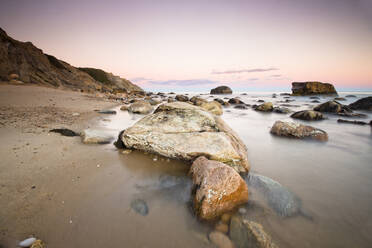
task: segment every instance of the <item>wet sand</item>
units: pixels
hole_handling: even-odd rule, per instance
[[[135,151],[125,155],[112,145],[83,145],[78,137],[64,137],[57,134],[48,134],[47,129],[63,126],[77,130],[90,126],[103,128],[116,133],[130,126],[143,116],[130,114],[115,107],[117,115],[98,115],[92,110],[113,107],[115,103],[89,97],[82,94],[35,87],[29,89],[10,86],[0,86],[0,106],[14,103],[22,107],[30,106],[31,102],[22,103],[13,98],[27,96],[30,89],[39,95],[34,106],[47,104],[52,95],[57,108],[65,108],[66,113],[81,112],[79,119],[59,125],[52,121],[45,127],[39,127],[32,121],[19,126],[11,122],[0,127],[0,156],[2,160],[0,166],[0,247],[15,247],[18,241],[34,234],[45,241],[49,247],[162,247],[214,247],[207,241],[207,235],[213,227],[197,221],[190,207],[189,180],[187,176],[189,164]],[[291,120],[288,114],[260,113],[251,109],[241,110],[230,107],[224,109],[223,119],[238,133],[248,147],[248,156],[253,171],[272,178],[287,187],[301,198],[304,210],[312,216],[313,220],[298,216],[287,218],[277,216],[258,192],[250,189],[250,202],[246,207],[249,218],[260,223],[280,247],[368,247],[372,241],[369,235],[372,231],[372,218],[369,211],[372,207],[372,173],[371,160],[372,135],[370,126],[338,124],[334,115],[321,122],[302,122],[326,130],[330,137],[328,143],[283,139],[270,135],[269,130],[275,120]],[[251,105],[259,100],[283,101],[283,96],[273,100],[270,94],[251,94],[240,98]],[[150,212],[143,217],[131,208],[131,201],[141,199],[147,203]],[[309,108],[310,101],[308,97],[297,97],[291,104],[300,104],[292,110]],[[4,101],[3,96],[15,95]],[[28,101],[34,102],[30,94]]]

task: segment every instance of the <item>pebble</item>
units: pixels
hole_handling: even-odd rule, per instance
[[[39,240],[37,240],[32,244],[31,248],[44,248],[45,247],[43,241]]]
[[[29,238],[24,240],[19,243],[19,246],[22,247],[30,247],[36,240],[36,238],[32,237],[33,238]]]
[[[226,235],[222,233],[217,231],[214,231],[210,233],[209,236],[210,241],[217,247],[220,248],[234,248],[234,246],[231,240]]]
[[[215,226],[215,230],[226,234],[226,232],[227,234],[229,230],[229,226],[227,224],[223,223],[219,223]]]
[[[228,224],[229,223],[231,218],[231,214],[227,213],[223,214],[221,217],[221,221],[226,224]]]
[[[72,116],[80,116],[80,113],[73,113]]]
[[[239,208],[238,212],[243,215],[247,213],[247,210],[245,208],[241,207],[242,208]]]
[[[136,199],[132,201],[130,205],[132,209],[136,211],[138,213],[143,216],[146,216],[148,214],[149,210],[147,204],[144,200],[140,199]]]
[[[132,152],[132,150],[128,149],[126,149],[122,151],[122,154],[128,154]]]

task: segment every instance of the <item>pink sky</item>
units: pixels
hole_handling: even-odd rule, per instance
[[[315,80],[332,83],[339,89],[372,90],[372,1],[366,0],[355,1],[343,0],[295,1],[290,0],[242,1],[227,0],[201,1],[141,1],[98,1],[8,0],[0,1],[0,25],[13,38],[25,41],[31,41],[45,52],[51,54],[75,66],[97,67],[132,80],[146,89],[178,89],[193,90],[208,89],[217,85],[225,84],[235,89],[289,89],[292,81]]]

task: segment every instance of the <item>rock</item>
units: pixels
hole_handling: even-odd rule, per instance
[[[302,139],[306,138],[310,138],[321,141],[326,141],[328,140],[328,136],[326,132],[322,130],[310,126],[306,126],[296,123],[292,122],[288,122],[276,121],[272,128],[270,132],[275,135],[280,136],[295,138]]]
[[[157,99],[152,98],[147,101],[151,104],[149,105],[157,105],[161,103],[162,101],[161,100],[157,100]]]
[[[246,104],[244,102],[237,98],[232,98],[228,100],[228,103],[231,104]]]
[[[359,113],[355,113],[344,111],[346,112],[343,112],[337,113],[337,115],[345,117],[356,118],[364,118],[369,117],[365,114]]]
[[[19,79],[19,75],[14,73],[10,74],[8,77],[9,81],[14,80],[18,80]]]
[[[200,97],[196,96],[192,97],[190,100],[194,105],[199,106],[200,106],[204,103],[208,102],[208,101]]]
[[[194,161],[189,172],[192,175],[195,192],[194,203],[194,208],[197,214],[201,219],[210,220],[215,219],[224,213],[232,210],[238,206],[248,201],[248,189],[246,183],[236,171],[230,167],[220,162],[209,160],[202,156]]]
[[[101,110],[99,111],[98,112],[98,113],[103,114],[116,114],[116,111],[112,110]]]
[[[312,100],[311,103],[320,103],[320,101],[318,100]]]
[[[229,226],[227,224],[223,223],[218,223],[217,225],[216,223],[215,230],[221,232],[225,234],[227,234],[229,230]]]
[[[292,94],[288,93],[280,93],[280,96],[290,96]]]
[[[342,97],[337,97],[333,99],[336,101],[346,101],[346,99]]]
[[[321,99],[317,96],[310,96],[310,99],[314,99],[318,100]]]
[[[153,109],[150,103],[146,101],[140,100],[141,101],[137,101],[131,104],[128,109],[129,112],[141,114],[147,114],[151,112],[152,112]]]
[[[246,177],[246,181],[249,186],[250,187],[255,189],[262,194],[268,203],[268,204],[277,214],[281,216],[288,217],[303,213],[302,208],[302,203],[300,199],[293,193],[279,183],[267,177],[254,173],[248,173],[250,174]]]
[[[120,110],[125,111],[127,111],[128,110],[130,105],[124,105],[120,107]]]
[[[210,101],[212,102],[208,102],[202,103],[200,107],[204,109],[213,114],[217,115],[221,115],[223,114],[222,105],[215,101]]]
[[[82,141],[83,143],[88,144],[105,144],[112,143],[110,142],[115,139],[114,138],[111,134],[106,133],[105,131],[93,129],[86,129],[81,133]]]
[[[167,99],[168,104],[169,103],[171,103],[176,101],[174,98],[170,97]]]
[[[297,119],[305,120],[310,121],[316,120],[320,120],[324,119],[323,114],[320,112],[315,111],[311,110],[303,110],[305,111],[300,111],[293,113],[290,117]]]
[[[292,95],[305,95],[324,94],[337,94],[337,93],[333,85],[328,83],[314,82],[293,82],[292,85]]]
[[[267,102],[265,103],[264,103],[260,105],[258,105],[255,109],[256,111],[267,112],[272,112],[273,110],[273,104],[271,102]]]
[[[153,114],[144,117],[122,133],[120,138],[126,148],[132,148],[161,155],[166,157],[191,161],[202,155],[206,156],[210,159],[226,163],[233,167],[237,170],[243,172],[249,172],[246,147],[233,130],[224,123],[222,119],[208,112],[202,108],[183,102],[175,102],[160,105]]]
[[[238,216],[233,216],[231,220],[230,227],[230,231],[229,235],[232,241],[233,241],[237,248],[278,248],[273,242],[270,236],[266,233],[261,225],[257,223],[252,221],[246,220]]]
[[[315,111],[324,112],[337,113],[348,112],[352,112],[352,111],[348,106],[344,105],[341,104],[336,101],[329,101],[315,107],[314,109]]]
[[[273,93],[272,96],[272,98],[277,98],[277,94]]]
[[[144,200],[140,199],[136,199],[132,201],[130,205],[133,210],[135,211],[139,214],[143,216],[149,215],[148,214],[149,210],[147,204]]]
[[[273,112],[281,114],[287,114],[291,112],[292,112],[289,108],[283,107],[274,107],[273,110]]]
[[[32,244],[31,248],[44,248],[45,246],[42,240],[37,240]]]
[[[231,215],[230,213],[224,213],[221,217],[221,222],[226,224],[229,223],[230,223]]]
[[[185,102],[189,101],[189,98],[187,96],[183,95],[176,95],[175,99],[178,101]]]
[[[221,86],[217,87],[213,89],[211,89],[210,94],[232,94],[232,92],[231,88],[230,88],[227,86]]]
[[[345,97],[351,98],[355,98],[357,96],[353,95],[346,95]]]
[[[81,135],[69,129],[63,128],[60,129],[52,129],[48,132],[51,132],[60,133],[61,135],[71,137],[75,136],[79,136]]]
[[[353,121],[341,119],[338,119],[337,122],[342,123],[346,123],[360,125],[370,125],[371,123],[372,122],[368,123],[363,121],[359,121],[353,120]]]
[[[261,100],[258,100],[256,101],[262,103],[265,102],[264,100],[260,99]]]
[[[368,110],[372,111],[372,96],[370,96],[368,97],[362,98],[353,103],[350,104],[349,107],[354,110]]]
[[[18,246],[23,247],[30,247],[36,240],[36,238],[32,237],[30,238],[28,238],[22,241],[18,244]]]
[[[214,231],[210,233],[209,236],[210,241],[218,248],[234,248],[234,245],[227,235],[226,235],[222,233],[217,231]]]
[[[234,108],[237,109],[248,109],[248,107],[244,104],[238,104],[240,105],[235,105]]]

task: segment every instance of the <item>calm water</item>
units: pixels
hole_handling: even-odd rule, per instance
[[[267,176],[281,183],[301,198],[304,210],[312,216],[313,220],[298,216],[287,218],[277,216],[257,192],[253,192],[249,198],[260,207],[248,208],[250,218],[262,224],[266,230],[280,247],[371,247],[372,239],[372,145],[372,134],[371,127],[337,123],[338,116],[329,115],[327,120],[312,122],[296,121],[323,129],[329,134],[329,141],[325,143],[273,137],[268,131],[276,120],[292,120],[288,114],[264,113],[257,112],[251,109],[241,110],[230,107],[224,109],[223,119],[239,134],[248,148],[248,157],[254,172]],[[87,225],[75,231],[75,243],[82,247],[93,245],[92,247],[111,247],[118,245],[129,247],[211,247],[205,240],[212,226],[198,222],[194,216],[189,204],[189,181],[187,177],[188,165],[183,163],[136,151],[129,154],[123,154],[109,145],[99,148],[107,150],[108,155],[116,158],[111,170],[117,177],[110,177],[110,181],[98,177],[96,183],[105,182],[98,190],[87,194],[80,204],[85,211],[78,210],[80,221]],[[133,124],[143,116],[120,111],[118,106],[116,116],[102,116],[99,126],[108,129],[115,134]],[[251,93],[247,95],[237,95],[247,104],[257,104],[258,99],[273,102],[276,107],[285,99],[283,95],[273,99],[269,93]],[[149,214],[145,216],[139,215],[130,208],[130,202],[134,199],[143,199],[149,207]],[[315,104],[311,103],[309,97],[289,97],[296,100],[287,104],[298,105],[289,108],[295,111],[312,108]],[[356,98],[347,98],[345,105],[369,94],[358,94]],[[93,223],[101,223],[93,228],[87,228]],[[363,112],[369,115],[365,121],[372,119],[371,113]],[[320,101],[324,102],[331,98],[321,97]],[[212,100],[207,94],[202,97]]]

